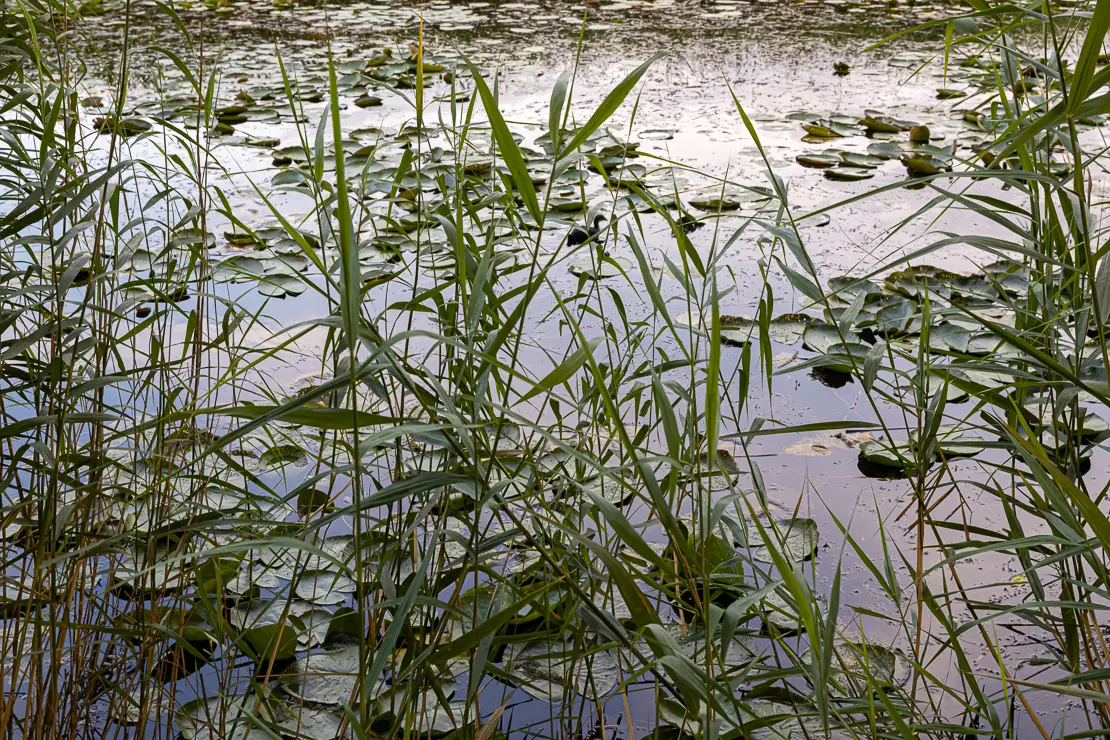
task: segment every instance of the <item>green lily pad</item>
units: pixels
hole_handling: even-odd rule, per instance
[[[251,694],[197,699],[184,704],[178,711],[175,716],[178,731],[184,740],[242,740],[255,730],[256,722],[272,720],[272,713],[267,702]]]
[[[315,651],[297,661],[278,678],[281,689],[296,700],[317,705],[341,706],[358,698],[354,694],[361,671],[358,643],[347,641],[322,651]]]
[[[792,633],[800,629],[801,621],[793,597],[785,587],[780,587],[766,596],[760,603],[760,611],[765,625],[771,630],[783,633]],[[821,592],[814,593],[818,605],[823,606],[827,600]]]
[[[950,164],[946,161],[936,157],[926,154],[920,154],[918,155],[903,155],[901,161],[911,175],[919,176],[932,175],[951,170]]]
[[[712,196],[706,197],[698,197],[690,200],[690,205],[700,210],[712,212],[719,211],[732,211],[740,208],[742,204],[739,200],[728,197]]]
[[[874,116],[869,115],[863,118],[860,123],[869,133],[897,133],[906,130],[902,123],[885,116],[878,115]]]
[[[837,154],[829,153],[812,153],[798,155],[795,160],[804,166],[813,168],[824,169],[835,167],[841,164],[843,160]]]
[[[873,142],[867,146],[867,153],[876,159],[885,160],[900,158],[903,152],[901,146],[894,142]]]
[[[868,642],[859,644],[845,640],[837,640],[833,646],[834,655],[831,665],[831,674],[828,678],[831,694],[841,697],[857,697],[869,695],[874,687],[887,689],[904,685],[911,675],[911,667],[900,652],[881,644]],[[808,653],[800,660],[810,660]]]
[[[768,522],[764,527],[767,531],[767,536],[773,538],[777,548],[790,562],[800,562],[812,558],[816,551],[819,540],[819,533],[817,524],[814,520],[806,518],[776,520],[773,527]],[[758,545],[753,552],[753,557],[761,562],[770,563],[774,562],[768,545]],[[759,530],[753,525],[749,525],[749,536],[759,537]]]
[[[304,573],[298,578],[295,589],[296,595],[303,600],[319,604],[342,604],[356,589],[355,582],[346,576],[326,571],[309,571]]]
[[[890,468],[907,469],[914,468],[917,464],[914,458],[914,450],[908,445],[892,445],[888,440],[867,440],[859,446],[860,455],[872,464]]]
[[[436,736],[445,735],[461,729],[464,725],[466,701],[453,701],[443,706],[434,690],[428,689],[414,697],[408,688],[403,685],[392,685],[377,697],[374,703],[374,710],[377,715],[387,717],[405,716],[408,728],[417,736]]]
[[[625,274],[634,267],[632,263],[628,258],[605,256],[598,263],[595,255],[585,255],[569,262],[568,268],[572,274],[581,277],[597,280],[609,278]]]
[[[840,155],[844,162],[849,166],[868,169],[874,169],[878,167],[883,163],[883,159],[869,154],[864,154],[853,152],[842,152]]]
[[[872,178],[875,174],[871,168],[842,165],[824,171],[825,177],[832,180],[845,181],[858,181]]]
[[[616,683],[619,672],[614,656],[608,651],[588,653],[576,647],[573,643],[561,642],[534,641],[527,643],[518,643],[511,645],[505,663],[505,671],[521,684],[522,688],[532,696],[555,705],[560,704],[573,693],[591,699],[598,699],[608,693]]]
[[[347,740],[355,736],[341,711],[290,703],[275,702],[272,706],[277,724],[291,737],[301,738],[309,740]],[[346,730],[340,730],[346,724]]]
[[[849,332],[845,332],[843,338],[837,328],[831,325],[822,322],[812,324],[804,328],[802,337],[803,346],[815,352],[823,354],[828,353],[833,347],[842,343],[846,339],[851,342],[856,336]]]
[[[803,123],[802,127],[810,136],[827,139],[830,138],[840,138],[857,134],[858,130],[852,127],[828,121],[824,123]]]

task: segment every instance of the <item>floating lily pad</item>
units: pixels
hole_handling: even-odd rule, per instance
[[[896,143],[892,142],[873,142],[867,146],[867,153],[876,159],[887,160],[899,158],[903,152],[902,148]]]
[[[708,454],[704,453],[698,456],[694,478],[700,486],[710,491],[725,490],[731,488],[742,473],[734,457],[728,450],[719,449],[715,456],[716,460],[713,464]]]
[[[843,152],[839,155],[848,166],[869,169],[874,169],[880,166],[883,162],[882,158],[875,157],[868,154],[864,154],[853,152]]]
[[[887,689],[903,685],[911,676],[911,669],[906,659],[900,652],[882,644],[868,642],[859,644],[844,640],[837,640],[832,647],[834,652],[829,679],[829,689],[834,696],[847,697],[867,696],[874,688]],[[807,653],[801,660],[811,660]]]
[[[829,153],[814,153],[797,155],[796,160],[804,166],[814,168],[825,169],[841,165],[843,161],[837,154]]]
[[[785,587],[780,587],[766,596],[760,604],[760,609],[764,622],[767,627],[776,631],[789,633],[797,631],[800,627],[800,618],[792,596]],[[826,602],[824,595],[817,591],[814,595],[819,606],[823,606]]]
[[[297,581],[295,592],[299,598],[318,604],[342,604],[356,589],[355,582],[346,576],[325,571],[312,571],[302,574]]]
[[[314,740],[346,740],[355,736],[341,711],[309,706],[301,704],[275,702],[272,706],[277,724],[292,737]],[[346,730],[340,730],[346,724]],[[259,734],[257,729],[254,734]]]
[[[768,336],[772,341],[788,346],[793,345],[800,341],[807,327],[823,323],[818,319],[805,314],[783,314],[771,320],[768,325]]]
[[[570,262],[568,268],[572,274],[581,277],[597,280],[618,276],[628,272],[633,266],[632,262],[626,258],[621,257],[603,256],[599,263],[594,255],[585,255]]]
[[[338,706],[351,702],[362,671],[358,644],[351,640],[322,651],[315,651],[298,660],[279,677],[279,683],[283,690],[295,699],[312,704]]]
[[[830,122],[825,124],[819,123],[806,123],[801,127],[811,136],[819,138],[838,138],[851,135],[855,132],[844,132],[841,128]]]
[[[414,696],[405,685],[392,685],[376,698],[374,705],[375,713],[380,716],[393,717],[400,715],[406,717],[406,726],[415,736],[430,736],[445,735],[463,728],[466,706],[466,701],[453,701],[443,706],[434,690],[428,689]]]
[[[280,467],[289,464],[300,466],[307,463],[308,457],[304,449],[297,445],[291,444],[279,444],[266,448],[259,456],[259,460],[263,465],[271,467]]]
[[[790,562],[801,562],[813,557],[819,541],[819,533],[817,524],[814,520],[806,518],[777,520],[772,527],[770,523],[764,525],[768,537],[772,537],[777,548]],[[768,563],[774,563],[769,546],[759,545],[753,550],[753,557],[757,560]],[[749,537],[759,537],[759,530],[753,525],[749,525]]]
[[[926,154],[920,154],[918,155],[903,155],[901,161],[911,175],[920,176],[932,175],[947,171],[951,169],[949,162],[939,158]]]
[[[879,115],[880,116],[867,116],[862,119],[860,123],[868,132],[875,133],[896,133],[905,130],[901,124],[887,117]]]
[[[835,346],[840,344],[846,340],[850,341],[855,338],[852,333],[846,332],[842,335],[836,327],[822,322],[810,324],[804,328],[802,337],[804,346],[812,351],[824,354],[828,352]]]
[[[712,212],[719,211],[731,211],[740,208],[742,204],[740,200],[724,196],[708,196],[694,198],[690,200],[690,205],[700,210]]]
[[[267,275],[260,284],[258,289],[260,294],[269,297],[283,298],[287,296],[297,296],[304,292],[307,286],[300,278],[288,275]]]
[[[254,731],[258,721],[272,720],[272,713],[267,702],[253,695],[232,696],[196,699],[183,705],[176,714],[177,730],[185,740],[241,740]]]
[[[614,656],[608,651],[587,653],[572,643],[535,641],[530,643],[513,645],[505,662],[505,671],[521,683],[523,689],[534,697],[553,704],[561,704],[570,694],[577,694],[590,699],[598,699],[608,693],[616,683],[619,671]]]
[[[825,177],[832,180],[847,181],[855,181],[864,180],[872,178],[875,174],[871,168],[842,165],[838,166],[824,171]]]
[[[914,450],[908,445],[893,445],[887,440],[874,439],[863,443],[859,447],[860,455],[872,464],[890,468],[909,469],[916,467],[916,462],[914,458]]]

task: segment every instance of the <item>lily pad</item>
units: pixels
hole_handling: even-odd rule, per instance
[[[267,702],[253,695],[236,695],[238,696],[204,698],[191,701],[182,706],[176,714],[177,729],[184,740],[241,740],[253,731],[258,721],[267,721],[273,717]]]
[[[552,704],[561,704],[568,695],[575,694],[596,700],[608,693],[616,683],[619,671],[614,656],[609,651],[585,652],[573,643],[561,642],[534,641],[529,643],[513,645],[505,662],[505,671],[522,684],[523,689],[532,696]]]
[[[282,689],[296,700],[318,705],[341,706],[351,701],[362,671],[358,643],[347,641],[322,651],[316,651],[298,660],[279,677],[279,683]]]
[[[791,562],[801,562],[813,557],[819,541],[819,533],[817,523],[810,518],[796,518],[775,521],[773,528],[769,523],[764,525],[768,536],[774,538],[777,549]],[[757,560],[768,563],[774,562],[768,545],[760,545],[754,548],[753,557]],[[760,531],[752,524],[749,528],[749,536],[758,537]]]
[[[800,618],[793,597],[785,587],[780,587],[766,596],[759,605],[765,626],[779,632],[796,632],[800,627]],[[819,606],[823,606],[827,601],[822,593],[818,592],[814,595]]]
[[[910,678],[911,670],[907,660],[900,652],[888,646],[876,643],[856,643],[845,640],[837,640],[832,647],[834,652],[829,679],[830,692],[835,696],[846,697],[866,696],[875,687],[886,689],[903,685]],[[809,660],[808,654],[801,659]]]
[[[841,165],[824,171],[825,177],[832,180],[845,181],[858,181],[872,178],[875,174],[871,168]]]
[[[867,146],[867,153],[872,157],[883,160],[887,160],[899,158],[903,152],[902,148],[896,143],[892,142],[873,142]]]
[[[918,154],[914,155],[903,155],[901,161],[911,175],[918,176],[924,176],[937,174],[947,171],[951,169],[949,162],[939,158],[926,154]]]
[[[837,154],[831,153],[812,153],[798,155],[795,160],[804,166],[813,168],[824,169],[835,167],[842,164],[843,160]]]
[[[883,159],[869,154],[864,154],[853,152],[842,152],[840,156],[845,163],[852,167],[870,169],[874,169],[878,167],[883,163]]]
[[[341,604],[347,600],[348,595],[356,590],[356,583],[346,576],[325,571],[310,571],[301,575],[296,584],[295,591],[297,596],[303,600],[319,604]]]
[[[916,467],[916,462],[914,458],[914,451],[909,445],[893,445],[887,440],[874,439],[863,443],[859,447],[860,455],[872,464],[890,468],[907,469]]]
[[[599,263],[594,255],[585,255],[570,262],[567,267],[573,275],[595,280],[606,279],[627,273],[633,266],[632,262],[626,258],[621,257],[603,256]]]

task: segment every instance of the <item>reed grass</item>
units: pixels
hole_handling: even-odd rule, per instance
[[[307,217],[293,218],[277,191],[252,178],[253,194],[309,271],[297,277],[320,311],[275,330],[274,304],[229,294],[208,248],[213,223],[258,236],[217,183],[220,72],[190,40],[159,52],[185,79],[194,116],[144,132],[128,131],[131,41],[125,33],[107,136],[90,131],[81,100],[80,7],[60,0],[24,0],[0,6],[0,212],[0,377],[3,587],[0,629],[1,737],[433,737],[632,735],[730,737],[1097,737],[1110,725],[1110,657],[1101,620],[1107,601],[1105,486],[1098,469],[1107,430],[1084,414],[1108,403],[1106,323],[1110,273],[1095,181],[1104,160],[1080,122],[1110,112],[1110,68],[1099,66],[1110,0],[1065,15],[1047,5],[968,3],[969,11],[945,21],[940,59],[977,58],[995,87],[980,116],[990,146],[959,154],[952,170],[884,186],[806,214],[792,207],[785,181],[769,173],[764,206],[741,223],[718,221],[709,252],[695,249],[665,188],[612,185],[586,216],[609,215],[598,237],[572,247],[554,213],[560,173],[606,168],[590,145],[650,75],[652,56],[614,87],[584,122],[574,118],[574,77],[555,82],[547,122],[550,177],[535,177],[535,162],[500,109],[498,80],[464,59],[451,85],[474,93],[444,120],[427,94],[423,37],[415,39],[411,149],[377,169],[377,152],[349,154],[339,62],[328,56],[326,110],[308,120],[297,68],[279,57],[284,102],[297,125]],[[815,432],[869,433],[868,456],[887,459],[908,490],[906,510],[878,522],[879,546],[830,512],[833,578],[819,577],[804,504],[784,517],[771,506],[755,445]],[[806,222],[864,199],[893,199],[906,186],[926,186],[933,196],[914,224],[954,210],[994,225],[1005,237],[953,233],[839,283],[819,273],[807,245]],[[792,373],[812,371],[846,374],[862,389],[863,415],[788,425],[755,416],[750,401]],[[722,314],[732,247],[743,233],[761,235],[763,282],[750,340],[727,345],[738,325]],[[777,368],[774,280],[784,275],[828,340],[808,360]],[[943,271],[904,270],[959,243],[1009,263],[959,289]],[[648,218],[667,227],[677,246],[659,276],[646,243]],[[308,354],[318,377],[291,392],[270,375]],[[842,592],[843,562],[861,565],[875,588],[866,604]],[[973,572],[989,556],[1017,565],[1021,578],[985,582]],[[996,530],[967,525],[960,512],[989,505],[1005,520]],[[412,234],[396,251],[368,254],[375,236]],[[1014,634],[1040,648],[1016,662],[1005,648]],[[571,292],[558,277],[572,261],[581,277]],[[452,153],[430,150],[431,129],[450,139]],[[630,190],[650,214],[620,209]],[[142,144],[164,154],[157,162],[135,155]],[[752,140],[760,131],[734,97]],[[650,168],[670,173],[670,163],[643,155]],[[1018,585],[1024,595],[998,601],[997,592]],[[862,620],[890,628],[874,640]],[[721,199],[738,183],[718,175]],[[898,288],[872,294],[870,278]],[[969,336],[993,351],[968,352]]]

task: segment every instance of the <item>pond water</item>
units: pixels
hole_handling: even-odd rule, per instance
[[[182,29],[154,2],[102,2],[80,30],[91,166],[125,158],[137,163],[125,200],[145,217],[119,233],[144,235],[117,265],[162,276],[133,286],[126,308],[134,353],[120,352],[108,370],[130,372],[158,340],[160,357],[186,357],[189,337],[218,334],[228,316],[242,317],[198,377],[183,363],[170,374],[209,404],[280,404],[332,378],[337,297],[292,231],[329,267],[337,257],[326,191],[309,188],[310,176],[334,181],[327,53],[335,57],[346,172],[355,191],[356,248],[368,289],[361,305],[381,344],[400,336],[405,358],[448,386],[440,399],[488,392],[489,377],[450,374],[456,358],[433,335],[451,325],[458,262],[444,221],[420,217],[441,208],[460,159],[467,174],[483,177],[459,223],[508,270],[496,289],[508,295],[549,267],[522,325],[514,368],[542,379],[580,346],[570,316],[586,338],[607,336],[603,364],[623,394],[653,381],[652,363],[669,363],[660,392],[685,409],[679,422],[699,431],[704,421],[682,389],[704,381],[710,304],[742,340],[753,328],[735,318],[823,313],[775,261],[795,259],[766,229],[791,217],[820,281],[921,265],[977,276],[1000,257],[963,238],[925,255],[916,253],[952,234],[1012,240],[1005,225],[957,200],[936,208],[937,186],[1010,203],[1020,194],[998,181],[924,180],[907,189],[911,169],[971,160],[990,139],[979,107],[991,70],[944,59],[944,25],[870,48],[889,36],[954,12],[950,6],[896,2],[601,1],[597,4],[490,2],[374,2],[308,6],[279,3],[177,3]],[[1033,737],[1034,727],[998,672],[1041,682],[1054,677],[1046,634],[1016,620],[1009,632],[960,631],[960,644],[979,665],[963,667],[949,649],[944,619],[915,602],[916,571],[952,620],[963,623],[1030,597],[1022,566],[1010,552],[985,552],[953,569],[934,568],[963,543],[1025,520],[1027,536],[1047,532],[1043,520],[1006,510],[984,487],[1007,484],[1009,451],[978,446],[929,484],[929,523],[918,526],[914,482],[895,465],[868,469],[859,446],[883,438],[874,423],[882,418],[902,441],[918,424],[898,403],[912,397],[921,311],[912,274],[885,305],[899,328],[878,332],[908,354],[888,363],[902,375],[878,401],[847,373],[789,368],[834,352],[841,343],[795,319],[776,323],[766,346],[737,340],[720,347],[720,447],[741,465],[731,485],[713,477],[714,497],[763,489],[762,515],[789,522],[783,539],[821,605],[838,592],[841,633],[899,651],[870,658],[928,656],[914,700],[939,722],[968,723],[961,686],[970,673],[1016,737]],[[546,642],[511,644],[486,676],[477,704],[481,717],[511,737],[643,737],[682,722],[628,646],[598,653],[592,678],[620,689],[587,687],[550,656]],[[268,595],[293,590],[303,640],[276,667],[288,706],[307,708],[299,720],[276,719],[287,731],[334,738],[358,668],[358,648],[325,628],[351,602],[356,582],[321,568],[304,576],[284,561],[296,528],[258,528],[247,564],[233,563],[238,593],[226,606],[241,633],[256,619],[267,625]],[[298,494],[327,480],[339,506],[352,503],[347,432],[326,441],[306,427],[278,423],[234,442],[225,457],[180,477],[206,481],[206,514],[302,523]],[[172,664],[173,681],[127,680],[125,692],[101,691],[80,722],[89,736],[242,737],[247,728],[206,730],[204,719],[258,681],[255,663],[227,644],[189,669],[190,657],[143,642],[141,661],[122,648],[103,649],[124,665]],[[430,620],[436,603],[499,580],[486,570],[449,568],[472,543],[518,525],[488,499],[441,522],[394,526],[405,510],[375,509],[374,518],[414,549],[376,560],[373,570],[398,569],[374,594],[396,600],[437,527],[448,554],[417,612]],[[432,429],[399,439],[388,436],[389,417],[443,423],[393,401],[415,402],[399,379],[396,386],[360,389],[360,407],[387,420],[360,434],[383,434],[382,453],[366,477],[367,493],[388,488],[404,469],[438,470],[446,457]],[[577,378],[572,392],[518,399],[500,389],[489,395],[536,442],[535,429],[582,430],[592,456],[608,448],[599,391]],[[593,156],[548,185],[555,157],[545,148],[552,92],[564,71],[574,74],[567,136],[585,123],[626,76],[656,52],[664,52],[606,123],[583,143]],[[500,114],[516,136],[547,212],[543,232],[507,220],[490,194],[509,187],[512,174],[491,146],[492,136],[468,59],[496,91]],[[568,526],[636,560],[603,522],[575,508],[539,514],[535,528]],[[755,628],[742,643],[768,666],[792,664],[809,644],[804,637],[770,639]],[[189,75],[213,95],[212,108],[223,128],[203,153],[181,143],[199,125]],[[118,456],[143,482],[113,482],[122,490],[176,477],[174,460],[140,471],[147,437],[129,435]],[[779,704],[781,688],[733,674],[751,716],[809,712]],[[1033,699],[1032,710],[1053,733],[1084,726],[1085,714],[1051,694]],[[625,516],[661,554],[668,537],[648,498],[620,502]],[[109,403],[154,416],[172,392],[171,387],[109,389]],[[198,285],[165,260],[165,225],[172,225],[180,264],[199,243],[214,281]],[[148,536],[173,518],[132,499],[106,517]],[[336,558],[351,556],[352,519],[337,516],[311,545]],[[502,574],[535,563],[519,533],[494,548]],[[420,709],[403,724],[426,734],[442,734],[460,724],[437,709]],[[849,421],[858,427],[739,438],[759,418],[765,428]],[[774,580],[771,558],[747,532],[754,558],[740,569],[761,585]],[[120,721],[121,694],[136,697],[141,688],[164,698],[131,722]],[[978,427],[979,399],[951,391],[946,416]],[[583,249],[567,248],[567,233],[605,214],[605,229]],[[668,453],[666,429],[652,427],[636,443],[659,461]],[[93,591],[120,577],[118,552],[94,564]],[[470,690],[468,661],[440,668],[460,699]],[[1106,486],[1106,454],[1095,447],[1085,485],[1096,492]],[[469,326],[452,334],[461,353],[497,328]],[[432,628],[413,615],[402,641],[414,653]],[[18,692],[15,715],[28,716],[55,699]],[[694,305],[711,290],[688,265],[702,261],[714,268],[716,300]],[[812,723],[757,728],[752,736],[800,737]],[[213,527],[201,540],[233,553],[236,538]],[[648,594],[668,623],[688,620],[656,592]],[[159,574],[165,560],[131,555],[133,571]],[[127,74],[125,120],[112,124],[124,69]],[[981,276],[955,291],[964,297],[994,290]],[[399,695],[382,688],[373,714],[388,714]],[[547,509],[521,491],[516,517]],[[961,328],[964,353],[989,364],[998,344],[971,353]],[[419,43],[428,77],[418,91],[414,68]],[[878,563],[896,593],[886,593],[865,559]],[[130,318],[140,305],[156,307],[151,325]],[[643,203],[648,194],[669,204],[668,218]],[[675,516],[696,511],[692,497],[675,499]],[[154,292],[181,289],[180,300],[152,303]],[[675,325],[661,319],[652,291],[671,309]],[[562,640],[580,628],[543,621]],[[598,560],[587,571],[596,582],[609,570]],[[1094,177],[1092,201],[1100,200],[1106,179]],[[452,639],[478,627],[464,617]],[[506,457],[525,443],[500,439]],[[562,579],[546,573],[558,593],[570,593]],[[403,649],[389,681],[404,675]],[[1098,140],[1103,132],[1090,124],[1083,140]],[[426,103],[417,129],[417,94]],[[283,500],[269,511],[257,500]],[[612,261],[598,264],[597,244]]]

